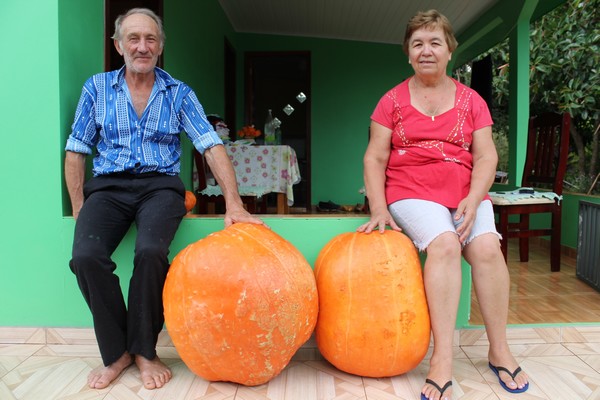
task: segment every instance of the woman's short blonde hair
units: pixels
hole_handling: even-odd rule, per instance
[[[409,51],[409,42],[414,32],[422,28],[434,29],[441,27],[444,32],[446,41],[450,52],[452,52],[457,48],[458,43],[454,35],[453,29],[448,19],[438,11],[433,9],[427,11],[418,13],[410,19],[407,25],[403,45],[403,49],[407,55]]]

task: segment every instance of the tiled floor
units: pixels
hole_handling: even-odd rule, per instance
[[[519,262],[518,251],[518,244],[516,240],[509,243],[508,266],[511,279],[509,314],[509,324],[569,323],[575,323],[600,322],[600,292],[591,287],[576,276],[576,255],[565,252],[561,258],[561,270],[557,272],[550,272],[548,243],[532,241],[530,252],[529,262]],[[476,298],[473,294],[470,323],[474,325],[479,325],[483,324]]]
[[[103,390],[91,390],[86,387],[86,377],[90,370],[101,364],[93,333],[90,329],[44,328],[0,328],[0,400],[76,400],[135,400],[139,399],[170,400],[310,400],[314,399],[359,400],[417,400],[428,369],[428,355],[418,367],[407,374],[390,378],[372,379],[347,374],[338,370],[321,358],[314,342],[310,341],[301,348],[284,371],[265,385],[250,387],[221,382],[209,382],[191,373],[181,361],[166,332],[159,339],[158,355],[173,369],[174,377],[163,389],[150,391],[141,386],[138,369],[133,366],[126,370],[114,384]],[[453,391],[453,398],[480,400],[505,399],[600,400],[600,317],[592,320],[596,308],[600,306],[599,298],[572,277],[574,264],[570,266],[563,264],[563,273],[549,273],[547,261],[540,259],[543,254],[532,257],[528,267],[509,258],[513,282],[511,292],[511,316],[529,314],[530,323],[545,322],[539,318],[570,319],[578,315],[596,322],[576,325],[512,327],[508,330],[511,349],[531,380],[530,388],[525,394],[511,395],[502,390],[495,376],[487,367],[487,340],[482,328],[456,331]],[[584,311],[578,305],[583,297],[572,297],[579,294],[586,297]],[[475,298],[472,322],[477,322],[477,306]],[[525,288],[525,283],[536,288],[537,292]]]
[[[343,373],[319,357],[313,340],[302,347],[285,370],[267,384],[255,387],[246,387],[232,383],[209,382],[191,373],[179,358],[166,333],[160,339],[159,356],[173,369],[174,377],[163,389],[148,391],[141,386],[137,367],[131,367],[111,386],[103,390],[91,390],[86,387],[86,378],[89,371],[101,363],[90,329],[0,328],[0,357],[0,399],[55,400],[95,399],[116,400],[158,399],[169,400],[308,400],[315,399],[366,400],[419,399],[419,393],[427,371],[427,358],[414,370],[404,375],[380,379],[370,379]],[[511,348],[532,380],[529,392],[511,396],[502,390],[493,374],[487,367],[487,341],[483,330],[478,329],[458,331],[455,336],[454,399],[520,399],[525,400],[542,399],[587,400],[600,399],[600,324],[595,326],[548,328],[509,328]]]

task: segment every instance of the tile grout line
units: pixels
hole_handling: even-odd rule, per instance
[[[590,338],[586,337],[585,330],[590,329],[598,329],[600,332],[600,324],[584,324],[586,325],[566,326],[558,326],[554,327],[546,326],[537,327],[534,325],[521,327],[509,326],[506,332],[515,334],[515,332],[533,330],[536,334],[532,337],[531,342],[527,342],[528,339],[513,339],[517,342],[511,344],[539,344],[541,339],[546,343],[577,343],[581,342],[594,343]],[[48,328],[40,327],[34,329],[43,329],[43,339],[36,341],[31,339],[31,330],[35,328],[26,327],[0,327],[0,344],[38,344],[46,346],[50,345],[49,340],[49,329],[56,330],[55,334],[60,334],[61,329],[75,330],[79,330],[81,334],[81,339],[73,338],[65,341],[65,343],[51,343],[57,345],[61,344],[66,345],[92,345],[96,343],[93,335],[93,328],[61,328],[54,327]],[[473,343],[465,343],[463,336],[469,333],[482,332],[481,336],[475,340],[488,342],[484,327],[475,327],[477,328],[458,329],[454,332],[457,337],[456,346],[466,346],[475,344]],[[581,340],[574,340],[566,335],[566,329],[572,329],[581,336]],[[316,349],[315,341],[309,341],[300,348],[311,349]],[[168,343],[162,345],[160,344],[156,347],[172,348],[174,347],[169,337]],[[166,328],[160,335],[168,335]],[[547,341],[551,337],[557,337],[553,341]],[[598,341],[600,341],[600,334],[594,334],[598,336]],[[509,338],[509,345],[512,340]]]

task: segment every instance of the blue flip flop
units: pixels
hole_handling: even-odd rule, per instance
[[[520,388],[514,389],[508,387],[500,377],[499,374],[500,371],[506,372],[514,380],[518,373],[522,371],[519,366],[514,372],[511,372],[507,369],[503,367],[499,366],[494,366],[490,363],[488,363],[490,369],[495,373],[498,378],[500,385],[507,391],[511,393],[521,393],[527,390],[529,386],[529,382],[526,383],[523,388],[519,389]]]
[[[437,383],[432,380],[426,378],[425,382],[435,387],[440,393],[440,398],[442,398],[444,392],[452,385],[452,381],[448,381],[443,387],[440,387]],[[429,400],[422,392],[421,394],[421,400]]]

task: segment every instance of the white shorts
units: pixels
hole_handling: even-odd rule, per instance
[[[457,209],[451,209],[431,201],[415,199],[404,199],[391,204],[388,208],[395,221],[412,240],[417,248],[424,252],[431,242],[442,233],[449,232],[456,233],[456,229],[463,223],[463,217],[457,221],[453,220]],[[469,244],[475,237],[488,233],[495,233],[501,240],[501,235],[496,231],[492,202],[484,199],[478,207],[476,218],[469,236],[463,245]]]

